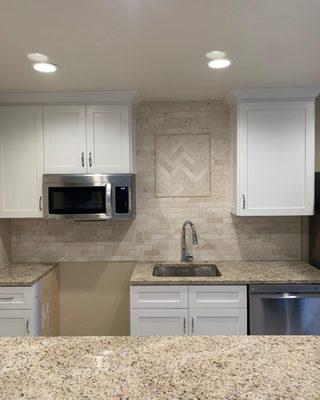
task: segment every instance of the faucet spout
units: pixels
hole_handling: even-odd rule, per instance
[[[190,220],[186,220],[188,221],[185,221],[182,228],[181,257],[181,262],[193,262],[194,260],[192,253],[192,252],[187,250],[186,245],[186,229],[187,225],[190,225],[192,234],[192,243],[195,245],[199,244],[198,243],[198,238],[195,226]]]

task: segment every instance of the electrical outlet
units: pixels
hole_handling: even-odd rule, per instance
[[[271,230],[268,228],[265,228],[261,229],[261,238],[262,242],[270,242],[271,240]]]
[[[144,241],[144,232],[142,231],[137,231],[136,234],[136,242],[139,243],[143,243]]]

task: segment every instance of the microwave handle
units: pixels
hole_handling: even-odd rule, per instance
[[[107,183],[106,186],[106,214],[111,217],[112,215],[112,190],[111,183]]]

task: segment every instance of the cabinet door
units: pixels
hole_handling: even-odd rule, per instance
[[[189,329],[190,335],[247,335],[247,309],[189,309]]]
[[[188,334],[188,309],[131,309],[131,335],[136,336],[151,336],[155,335],[159,336],[186,335]]]
[[[48,106],[44,107],[44,151],[45,173],[61,174],[76,173],[85,173],[87,170],[86,146],[85,111],[85,106],[77,105],[66,105],[64,106]]]
[[[22,336],[30,336],[34,335],[34,327],[33,314],[32,310],[0,310],[0,335],[1,337],[5,336],[9,337]]]
[[[0,185],[0,217],[4,218],[33,217],[42,217],[41,205],[42,185],[43,163],[43,139],[42,116],[42,106],[2,106],[0,109]]]
[[[129,122],[129,107],[126,105],[104,105],[102,106],[87,106],[87,132],[88,154],[88,171],[92,173],[125,173],[130,172],[131,156],[131,146]]]
[[[314,101],[271,101],[269,102],[250,102],[240,104],[239,178],[240,182],[239,199],[239,215],[313,215],[314,183]]]

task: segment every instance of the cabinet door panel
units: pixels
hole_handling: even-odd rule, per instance
[[[0,217],[42,217],[42,213],[40,204],[42,189],[43,157],[42,106],[16,106],[8,107],[4,106],[0,108],[0,177],[1,183],[0,194]]]
[[[0,310],[0,337],[6,336],[10,337],[23,336],[30,336],[34,335],[34,329],[33,312],[30,310]]]
[[[189,331],[191,335],[247,335],[247,309],[191,309],[189,312]]]
[[[102,106],[87,106],[87,127],[88,149],[88,171],[94,173],[113,173],[130,172],[130,142],[129,119],[129,107],[126,105],[106,105]]]
[[[67,106],[48,106],[44,107],[44,143],[45,173],[86,173],[86,141],[85,118],[85,106]]]
[[[155,335],[159,336],[186,335],[188,334],[188,309],[131,309],[131,335],[136,336],[151,336]]]
[[[240,199],[242,215],[302,215],[313,214],[313,187],[314,151],[314,107],[313,102],[271,102],[245,103],[240,105]]]

